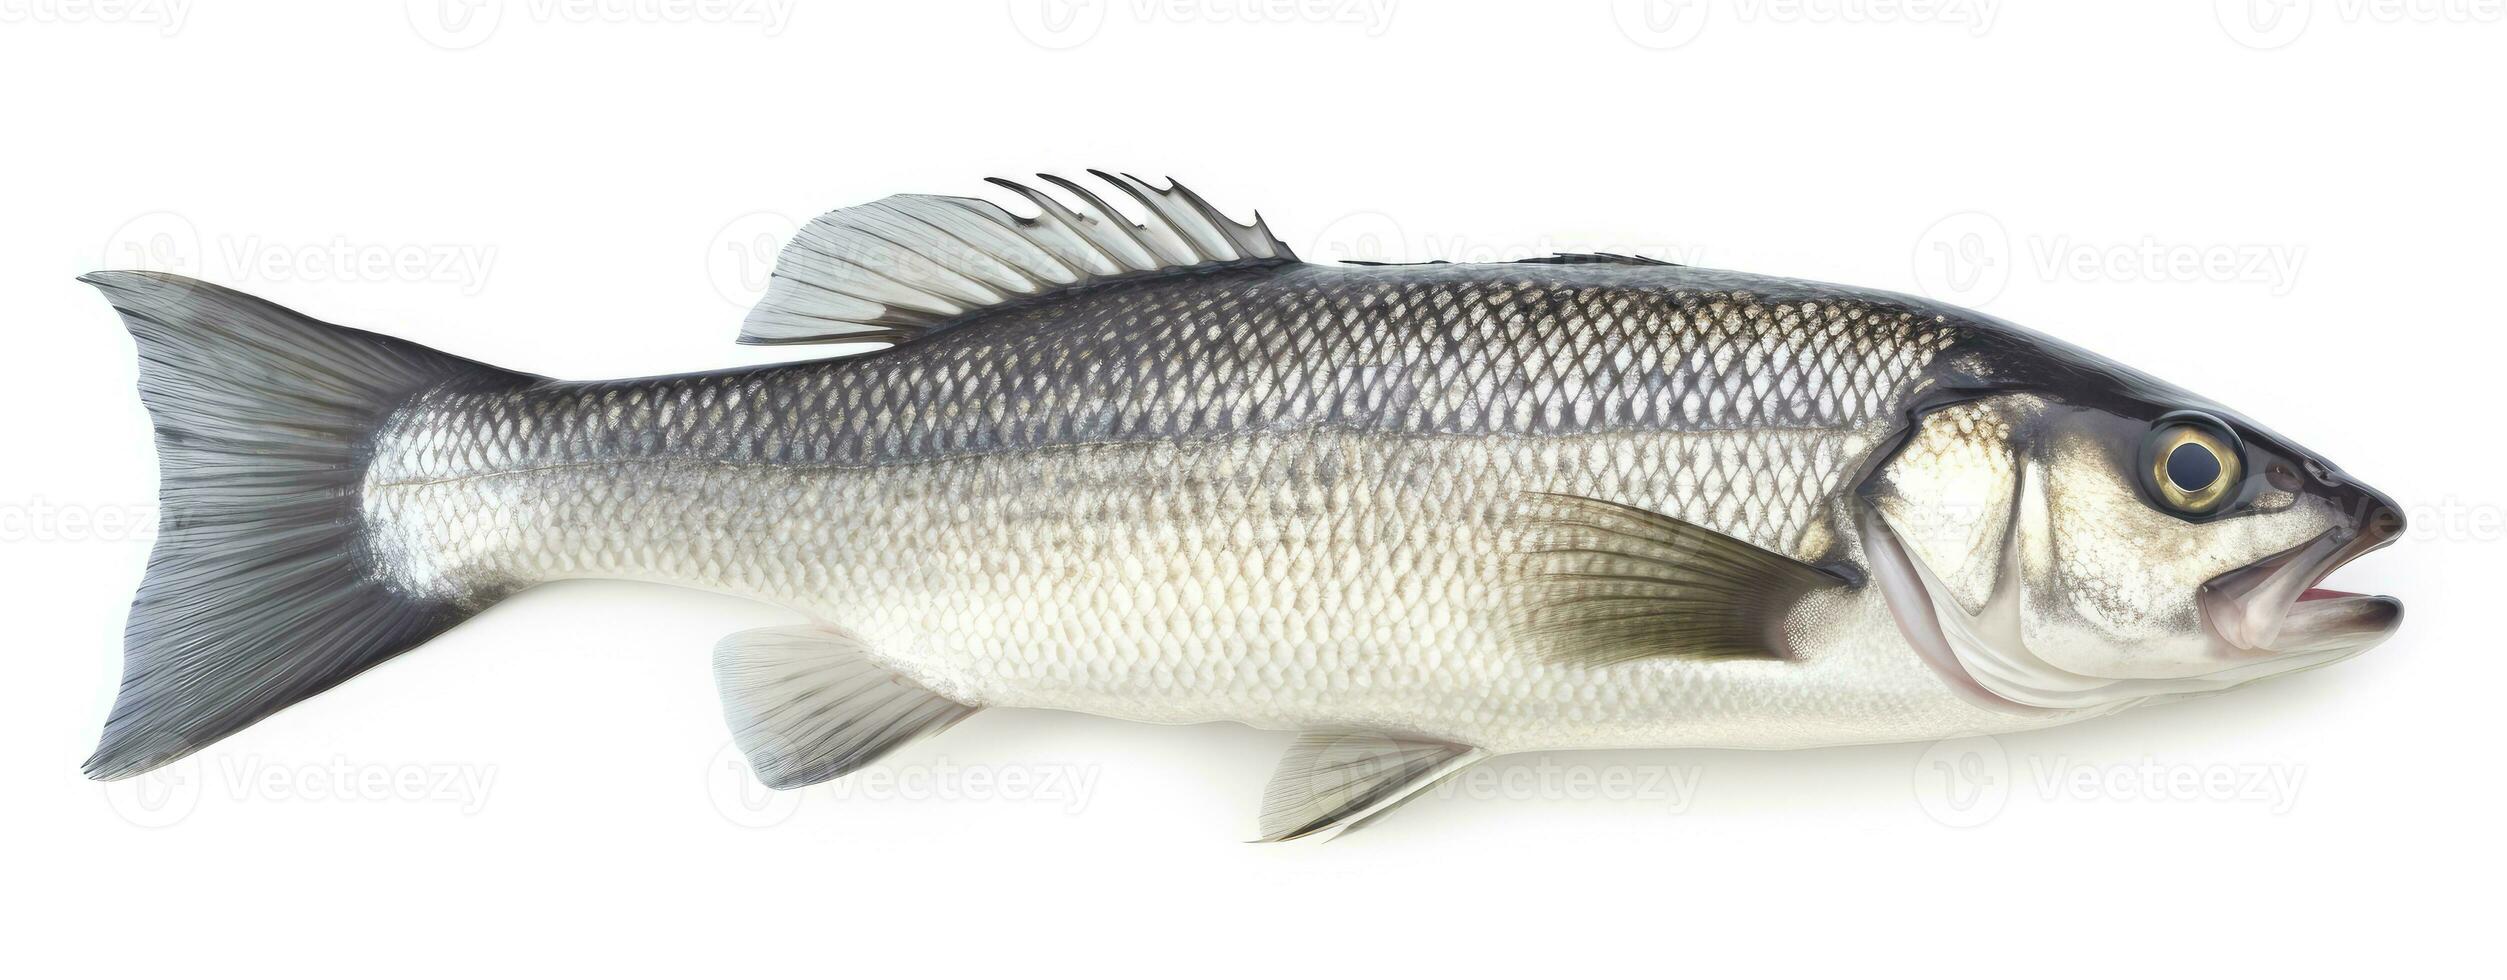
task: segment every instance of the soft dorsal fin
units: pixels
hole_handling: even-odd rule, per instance
[[[1591,264],[1611,264],[1666,267],[1678,267],[1679,263],[1639,255],[1605,252],[1563,252],[1545,256],[1513,260],[1518,264],[1584,265]]]
[[[1145,220],[1136,224],[1083,185],[1051,175],[1038,175],[1068,194],[1068,201],[1006,179],[990,181],[1023,197],[1041,212],[1023,219],[981,198],[904,194],[828,213],[808,223],[779,255],[767,292],[745,320],[741,343],[768,344],[906,340],[982,309],[1067,289],[1130,277],[1295,262],[1297,257],[1255,217],[1251,224],[1237,223],[1173,180],[1163,190],[1134,176],[1089,171],[1136,201]]]
[[[1502,264],[1584,265],[1605,264],[1662,267],[1679,267],[1679,263],[1644,256],[1605,252],[1563,252],[1542,256],[1505,260]],[[1369,267],[1425,266],[1454,264],[1450,260],[1436,259],[1413,261],[1353,260],[1344,260],[1342,264]]]

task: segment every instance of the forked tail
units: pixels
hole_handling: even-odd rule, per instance
[[[477,610],[405,596],[384,585],[363,550],[359,489],[376,431],[412,394],[445,386],[517,384],[527,377],[399,340],[324,323],[245,294],[170,274],[102,271],[85,276],[120,311],[139,348],[141,397],[153,419],[161,474],[159,535],[127,623],[122,684],[97,750],[83,767],[90,777],[112,780],[162,766],[439,634]]]

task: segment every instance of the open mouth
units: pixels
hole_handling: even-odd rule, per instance
[[[2200,605],[2205,621],[2221,640],[2237,650],[2262,655],[2332,654],[2345,655],[2362,651],[2389,636],[2400,625],[2402,604],[2390,596],[2361,594],[2318,587],[2327,576],[2349,561],[2391,542],[2394,534],[2373,524],[2364,529],[2335,528],[2299,546],[2212,579],[2201,588]]]

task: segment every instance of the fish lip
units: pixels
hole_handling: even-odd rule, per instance
[[[2198,606],[2206,626],[2234,653],[2266,656],[2332,652],[2357,653],[2388,637],[2400,624],[2403,605],[2392,596],[2355,594],[2315,588],[2334,571],[2358,557],[2391,543],[2395,536],[2390,527],[2364,522],[2361,526],[2332,528],[2304,543],[2206,581],[2199,589]]]

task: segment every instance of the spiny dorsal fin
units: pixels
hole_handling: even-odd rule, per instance
[[[782,627],[746,631],[726,637],[717,647],[714,667],[727,722],[760,781],[773,789],[797,788],[842,776],[917,738],[937,733],[979,709],[937,694],[866,659],[861,642],[850,634],[821,627]]]
[[[1068,201],[1006,179],[990,181],[1021,196],[1040,210],[1035,218],[1021,218],[981,198],[902,194],[829,213],[811,221],[779,255],[767,292],[745,320],[741,343],[772,344],[907,340],[989,307],[1087,285],[1137,276],[1291,263],[1297,257],[1255,217],[1251,224],[1236,223],[1172,179],[1163,190],[1134,176],[1089,171],[1135,201],[1145,221],[1136,224],[1082,185],[1051,175],[1038,175],[1069,195]]]
[[[1525,494],[1517,525],[1521,532],[1517,629],[1555,660],[1600,666],[1653,657],[1700,659],[1788,659],[1783,633],[1785,616],[1794,603],[1813,590],[1852,584],[1845,576],[1646,509],[1573,495]]]
[[[1301,732],[1282,759],[1265,791],[1259,825],[1262,843],[1293,840],[1328,831],[1336,833],[1360,826],[1485,755],[1471,746],[1367,732]]]

